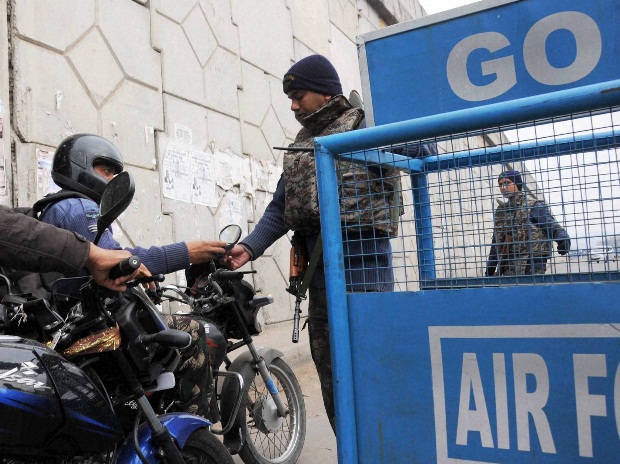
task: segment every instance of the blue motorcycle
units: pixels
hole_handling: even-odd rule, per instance
[[[226,464],[234,462],[223,444],[211,432],[211,423],[202,417],[181,413],[156,415],[146,395],[174,387],[174,370],[180,359],[178,351],[191,343],[190,334],[167,328],[157,309],[137,282],[125,292],[112,292],[99,286],[89,277],[60,279],[53,285],[53,306],[46,300],[13,295],[11,279],[0,274],[0,400],[0,463],[115,463],[120,464],[191,463]],[[124,171],[109,182],[102,199],[98,229],[104,231],[130,203],[134,192],[133,178]],[[138,258],[132,256],[120,264],[117,275],[129,275],[140,263]],[[79,287],[79,299],[74,298],[76,287]]]

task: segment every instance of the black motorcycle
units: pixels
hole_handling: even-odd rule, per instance
[[[238,454],[246,464],[295,463],[301,454],[305,438],[306,428],[305,405],[301,389],[293,371],[282,358],[283,353],[275,349],[254,346],[252,336],[260,333],[262,329],[257,319],[259,309],[273,302],[273,297],[257,295],[253,287],[243,279],[244,275],[252,272],[231,271],[221,268],[214,261],[197,267],[193,266],[188,272],[188,287],[164,286],[158,291],[159,301],[176,301],[189,306],[191,311],[177,313],[201,320],[207,333],[210,364],[214,380],[208,419],[215,423],[221,422],[222,427],[211,431],[224,435],[224,442],[231,454]],[[159,392],[157,403],[162,412],[179,409],[178,397],[173,390]],[[231,224],[221,231],[220,240],[227,242],[229,250],[240,239],[241,229]],[[234,358],[228,355],[243,347],[248,349]]]
[[[232,458],[219,439],[210,432],[211,423],[201,417],[177,413],[157,416],[146,396],[175,385],[174,370],[179,361],[178,350],[191,344],[190,334],[167,328],[157,309],[139,285],[134,285],[125,292],[113,292],[99,286],[89,277],[61,279],[53,283],[53,306],[46,300],[14,295],[10,279],[3,275],[0,279],[0,334],[0,378],[0,463],[123,463],[141,464],[198,462],[211,464],[232,463]],[[131,202],[134,190],[133,178],[124,172],[113,179],[106,188],[100,206],[99,231],[105,230]],[[116,276],[131,274],[140,264],[139,258],[130,257],[116,269]]]

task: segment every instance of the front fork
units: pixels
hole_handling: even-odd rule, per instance
[[[275,404],[280,417],[286,417],[289,413],[288,409],[285,405],[283,400],[274,381],[271,376],[264,359],[259,355],[254,346],[251,340],[247,345],[250,352],[255,362],[255,365],[263,380]]]
[[[241,329],[243,337],[243,343],[247,345],[253,359],[255,368],[257,368],[277,408],[279,417],[286,417],[289,412],[282,399],[275,383],[272,378],[270,373],[263,358],[254,347],[253,340],[249,332],[241,315],[241,310],[236,301],[233,305],[234,309],[234,313],[237,320],[238,326]]]

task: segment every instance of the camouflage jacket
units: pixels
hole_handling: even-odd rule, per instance
[[[525,194],[520,193],[496,208],[494,220],[495,243],[499,248],[499,259],[525,257],[547,257],[551,255],[551,241],[547,235],[545,228],[536,226],[532,221],[530,213],[533,208],[544,206],[544,201],[540,200],[528,202]]]
[[[395,181],[398,177],[393,169],[369,168],[361,164],[340,160],[337,164],[337,173],[339,185],[341,217],[343,226],[358,225],[360,231],[377,231],[385,236],[395,236],[397,232],[397,220],[400,210],[395,193]],[[285,198],[284,221],[287,227],[306,236],[316,236],[320,231],[320,221],[315,157],[313,151],[306,152],[285,152],[283,160],[283,167],[285,182]],[[340,95],[333,98],[316,111],[298,120],[303,126],[291,147],[313,147],[315,137],[345,132],[356,129],[365,117],[361,109],[353,108],[344,96]]]

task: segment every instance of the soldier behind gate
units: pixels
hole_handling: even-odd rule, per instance
[[[500,204],[495,211],[494,218],[494,233],[486,267],[486,276],[507,276],[541,274],[546,273],[546,264],[552,253],[552,241],[556,241],[558,253],[565,256],[570,249],[570,238],[567,233],[555,219],[543,200],[529,201],[523,190],[523,180],[520,172],[515,170],[501,172],[498,178],[498,185],[502,194],[506,201]]]

